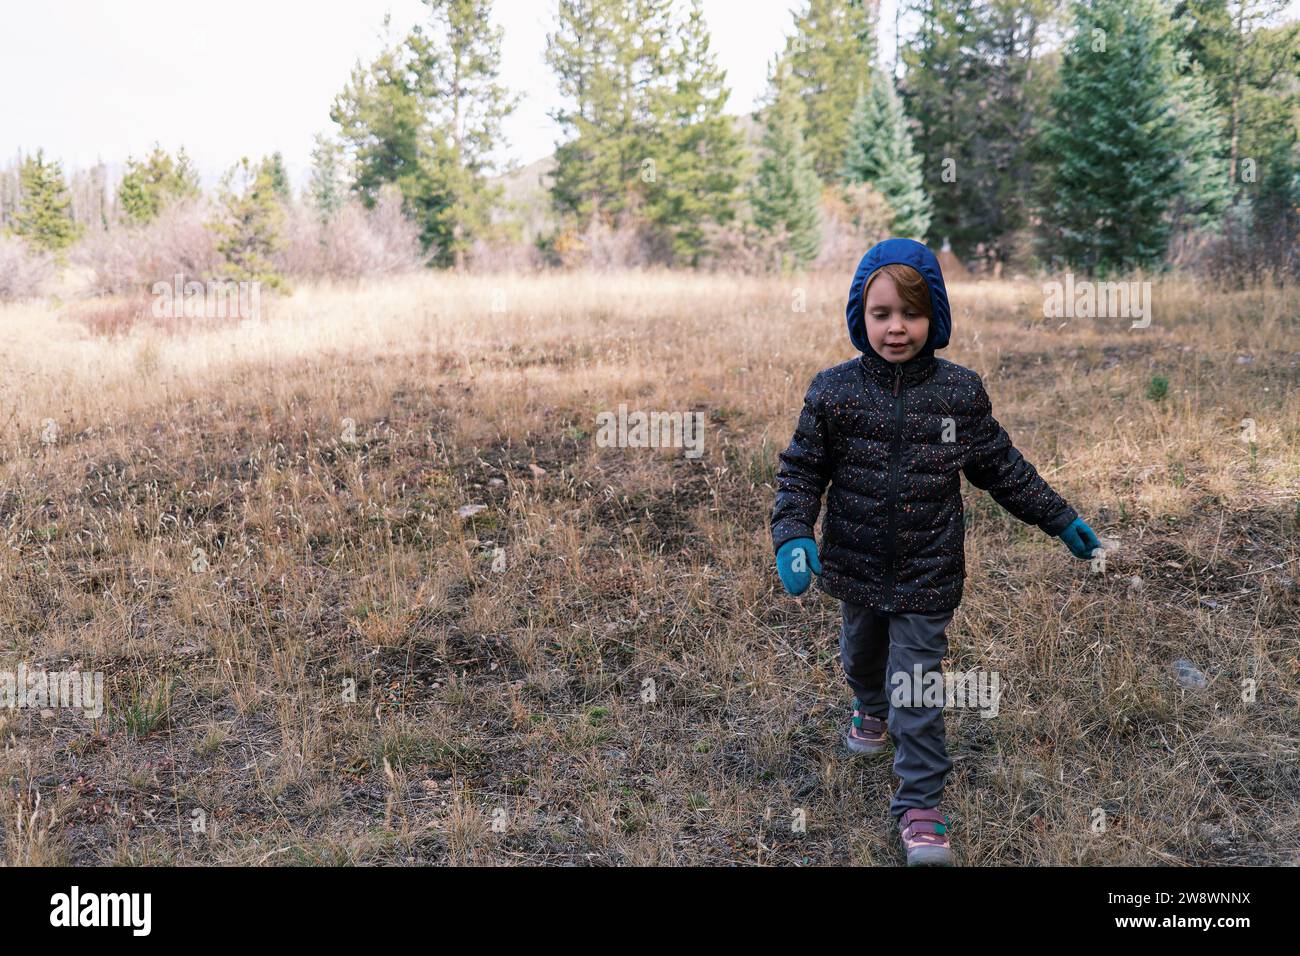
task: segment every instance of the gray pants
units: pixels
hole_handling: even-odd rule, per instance
[[[873,608],[842,602],[841,660],[848,683],[865,714],[888,720],[888,731],[895,749],[893,773],[902,780],[891,801],[890,813],[897,818],[910,808],[936,808],[942,797],[945,779],[953,764],[946,754],[943,706],[896,706],[891,699],[900,677],[905,678],[908,691],[913,687],[914,665],[920,664],[920,675],[941,671],[941,661],[949,649],[945,630],[954,613],[880,613]]]

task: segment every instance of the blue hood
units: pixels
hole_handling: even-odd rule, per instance
[[[864,353],[876,354],[869,344],[865,328],[864,311],[864,288],[867,280],[875,270],[886,264],[902,264],[912,267],[925,279],[930,293],[932,313],[927,341],[920,354],[930,353],[948,346],[951,330],[951,312],[939,263],[933,252],[922,243],[907,238],[890,238],[871,248],[862,258],[853,277],[846,310],[848,329],[853,344]]]

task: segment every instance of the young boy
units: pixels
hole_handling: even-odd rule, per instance
[[[891,802],[909,864],[951,864],[947,816],[938,810],[951,760],[947,759],[942,706],[910,706],[912,698],[895,696],[896,687],[913,687],[914,674],[938,673],[948,647],[945,631],[962,596],[965,573],[960,472],[1017,518],[1061,539],[1078,558],[1089,558],[1101,544],[1092,530],[1019,453],[992,414],[988,396],[977,373],[933,355],[950,341],[951,315],[939,263],[926,245],[897,237],[876,245],[862,258],[852,282],[847,305],[848,332],[861,357],[818,373],[807,392],[793,440],[782,454],[771,526],[779,576],[789,594],[803,594],[815,572],[824,591],[842,601],[841,662],[855,698],[846,744],[857,753],[883,753],[887,736],[895,747],[894,772],[902,781]],[[820,556],[812,533],[829,483]]]

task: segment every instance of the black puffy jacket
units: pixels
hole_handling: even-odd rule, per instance
[[[847,312],[850,335],[862,356],[818,373],[808,390],[793,440],[781,456],[771,525],[775,550],[791,538],[812,537],[824,491],[828,504],[819,551],[822,567],[819,584],[831,596],[891,613],[949,611],[960,603],[965,578],[963,510],[959,472],[1017,518],[1056,536],[1078,515],[1016,450],[1007,433],[992,416],[991,403],[977,373],[932,355],[948,343],[952,321],[938,261],[926,246],[910,240],[889,239],[864,255],[851,286]],[[928,282],[932,305],[930,332],[924,350],[904,363],[890,363],[871,348],[865,333],[862,290],[866,280],[879,266],[896,262],[914,267]]]

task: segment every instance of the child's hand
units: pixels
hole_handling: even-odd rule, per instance
[[[791,595],[799,595],[806,591],[811,582],[811,572],[820,575],[822,571],[814,538],[800,537],[783,542],[776,555],[778,573],[785,588]]]
[[[1080,559],[1091,559],[1094,550],[1102,548],[1101,542],[1091,528],[1080,518],[1076,518],[1059,536],[1074,555]]]

